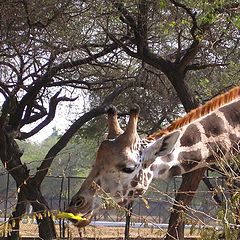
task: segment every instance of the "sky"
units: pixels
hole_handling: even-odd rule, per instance
[[[62,102],[57,108],[55,117],[52,121],[51,123],[50,123],[40,131],[32,137],[27,139],[31,141],[40,143],[41,142],[47,138],[53,133],[53,129],[55,128],[56,129],[61,133],[65,132],[71,124],[73,120],[74,120],[80,116],[83,112],[84,107],[89,104],[85,102],[87,101],[88,103],[88,99],[85,94],[85,96],[79,94],[78,99],[73,102]],[[33,125],[28,125],[21,128],[21,132],[22,131],[28,132],[37,125],[31,124]],[[0,94],[0,104],[1,106],[4,100],[4,99]],[[41,121],[45,119],[43,117],[43,119]]]
[[[28,139],[31,141],[38,142],[42,142],[43,140],[47,138],[53,133],[53,129],[56,128],[59,132],[60,133],[64,133],[75,119],[79,117],[83,113],[84,103],[83,99],[80,95],[78,99],[73,102],[62,102],[57,108],[55,118],[44,128],[32,137]],[[25,127],[20,130],[28,131],[31,129],[30,126],[25,126]]]
[[[46,139],[47,138],[53,133],[53,129],[55,128],[60,132],[58,133],[63,133],[69,126],[72,123],[63,116],[59,113],[51,123],[50,123],[44,128],[38,132],[38,133],[28,139],[31,141],[39,143]],[[21,129],[23,130],[26,131],[29,131],[30,127],[25,127]]]

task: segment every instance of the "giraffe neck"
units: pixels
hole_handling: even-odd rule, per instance
[[[231,155],[235,155],[240,146],[240,98],[233,101],[206,115],[179,129],[180,135],[172,152],[166,156],[162,157],[157,156],[160,146],[160,139],[158,139],[147,147],[144,153],[145,157],[144,158],[151,159],[155,158],[155,161],[149,166],[149,170],[153,172],[153,177],[155,178],[166,179],[176,175],[180,175],[203,167],[215,162],[223,157],[229,158]]]

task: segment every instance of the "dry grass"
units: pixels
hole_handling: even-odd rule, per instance
[[[100,227],[87,226],[87,227],[82,229],[81,232],[82,237],[89,238],[101,239],[108,238],[123,238],[124,236],[124,228],[122,227]],[[130,232],[130,236],[134,238],[138,237],[143,238],[147,236],[152,238],[156,238],[163,237],[164,233],[163,231],[159,229],[143,228],[131,228]],[[21,236],[38,236],[38,228],[36,224],[21,224]],[[79,237],[80,235],[77,228],[73,226],[67,226],[65,231],[65,235],[70,237],[73,238]],[[60,235],[59,232],[60,234],[59,226],[56,226],[57,234]]]
[[[69,239],[96,239],[100,240],[107,239],[124,239],[124,227],[102,227],[88,226],[82,229],[80,233],[77,228],[71,225],[70,226],[66,226],[64,238],[69,237]],[[149,228],[145,227],[146,228],[130,228],[130,237],[133,239],[160,239],[165,236],[166,230],[153,228]],[[21,223],[20,228],[20,234],[21,238],[26,239],[31,239],[38,236],[38,224],[25,224]],[[60,237],[60,230],[59,225],[56,225],[57,236],[58,238],[63,237],[62,233]],[[189,235],[189,231],[188,233],[185,235]],[[196,236],[193,236],[196,240]]]
[[[87,227],[81,230],[81,237],[89,239],[123,239],[124,237],[124,228],[122,227],[99,227],[87,226]],[[166,231],[161,229],[151,228],[131,228],[130,231],[130,237],[136,239],[158,239],[162,238],[165,234]],[[36,224],[21,224],[21,236],[32,236],[30,237],[38,236],[38,228]],[[66,227],[65,236],[69,236],[71,240],[72,239],[80,237],[80,233],[79,233],[77,228],[71,225]],[[59,226],[56,226],[58,237],[60,237],[60,233]],[[193,236],[194,238],[197,236]]]

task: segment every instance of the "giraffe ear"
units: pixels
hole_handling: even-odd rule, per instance
[[[145,150],[143,153],[143,159],[145,168],[146,168],[152,164],[153,164],[157,157],[160,157],[165,156],[171,153],[172,152],[179,137],[180,133],[180,131],[176,131],[169,134],[163,136],[155,141],[152,145],[145,149]]]
[[[175,131],[175,132],[165,135],[157,141],[159,141],[157,145],[158,145],[158,148],[156,153],[155,154],[156,157],[163,156],[165,156],[169,154],[173,151],[175,145],[179,137],[180,133],[180,131]]]

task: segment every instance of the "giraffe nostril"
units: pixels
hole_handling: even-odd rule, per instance
[[[81,197],[76,200],[74,205],[76,206],[74,207],[79,207],[83,205],[84,203],[84,199],[85,198]]]

